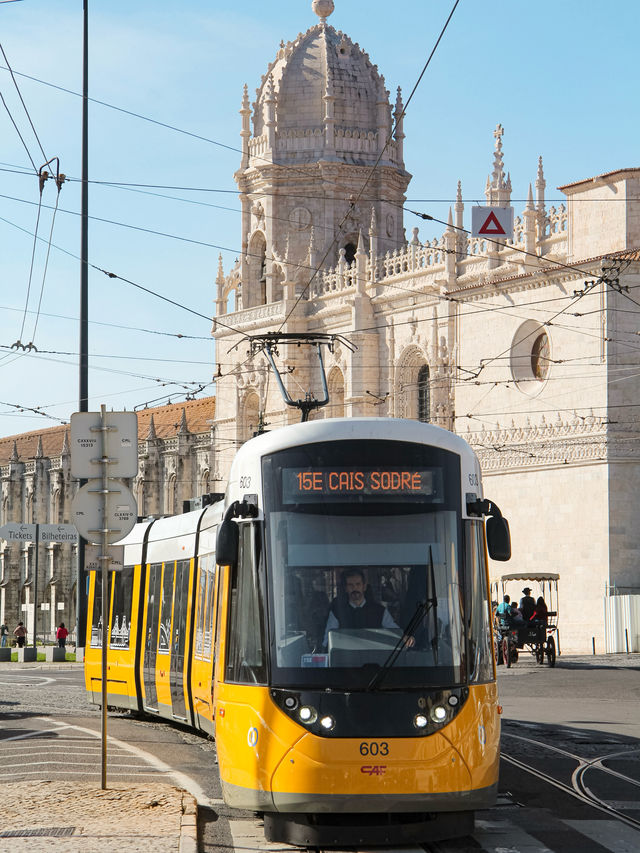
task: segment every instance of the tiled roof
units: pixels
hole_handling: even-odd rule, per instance
[[[195,434],[209,431],[215,415],[215,397],[210,397],[153,408],[149,408],[138,412],[138,440],[143,441],[148,437],[152,414],[157,437],[165,439],[177,435],[180,429],[184,409],[188,432]],[[19,461],[26,461],[35,458],[40,438],[44,457],[55,457],[61,454],[65,434],[70,428],[67,424],[54,427],[0,438],[0,465],[6,465],[11,460],[15,441]]]
[[[592,184],[613,176],[619,175],[621,176],[628,173],[633,173],[640,174],[640,169],[637,167],[633,168],[627,168],[619,169],[605,173],[589,178],[564,185],[558,187],[559,190],[564,191],[585,184]]]

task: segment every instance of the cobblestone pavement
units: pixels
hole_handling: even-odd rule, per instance
[[[122,853],[184,853],[196,851],[196,807],[193,798],[180,789],[164,784],[115,786],[103,791],[95,786],[83,783],[41,782],[20,782],[0,785],[0,853],[108,853],[115,851]]]
[[[110,738],[108,768],[108,790],[100,789],[100,740],[90,732],[65,723],[65,718],[77,715],[99,718],[101,709],[89,703],[83,687],[76,679],[82,664],[14,664],[0,664],[0,750],[3,779],[12,778],[13,782],[0,784],[0,853],[143,853],[197,853],[196,801],[189,793],[166,782],[167,775]],[[129,777],[126,783],[111,783],[112,777],[125,773]],[[22,727],[26,717],[30,722],[29,728]]]

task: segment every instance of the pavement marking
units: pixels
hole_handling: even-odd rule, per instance
[[[122,741],[107,734],[108,743],[140,758],[159,772],[171,776],[178,787],[184,788],[193,796],[199,804],[209,806],[222,803],[222,801],[213,800],[207,796],[199,784],[193,779],[180,771],[176,771],[164,762],[142,749]],[[87,734],[96,739],[101,739],[101,733],[85,727],[63,723],[59,723],[57,730],[72,729]],[[42,717],[37,718],[47,723],[55,723],[56,721],[50,718]]]
[[[565,820],[564,822],[581,834],[604,847],[612,853],[636,853],[640,848],[640,832],[622,824],[615,820]]]
[[[479,842],[484,849],[494,851],[498,853],[547,853],[554,853],[551,849],[518,826],[510,821],[496,821],[476,819],[476,826],[472,837]]]

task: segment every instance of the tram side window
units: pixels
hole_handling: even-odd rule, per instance
[[[207,559],[207,578],[206,605],[204,623],[204,634],[203,653],[205,658],[210,660],[212,656],[213,640],[213,627],[215,604],[215,561],[212,554]]]
[[[239,557],[236,569],[232,572],[230,596],[230,606],[226,668],[226,677],[228,681],[240,683],[262,684],[266,683],[266,673],[264,647],[263,597],[258,585],[258,544],[256,540],[256,526],[246,523],[240,525]]]
[[[160,627],[158,643],[158,653],[165,654],[169,654],[171,645],[171,615],[173,594],[174,562],[164,563],[161,600],[160,617]]]
[[[113,599],[110,629],[110,648],[115,649],[129,649],[134,570],[133,566],[125,566],[120,572],[113,572]]]
[[[92,648],[100,648],[102,645],[102,583],[101,572],[94,572],[94,593],[92,614],[91,645]],[[110,571],[108,598],[110,602],[114,573]]]
[[[201,557],[199,565],[198,582],[197,616],[196,631],[195,656],[199,658],[202,657],[203,649],[203,640],[205,619],[206,589],[207,579],[206,558]]]
[[[486,576],[486,566],[484,542],[484,526],[482,522],[469,522],[467,529],[466,561],[467,573],[468,607],[467,611],[468,621],[470,682],[481,683],[492,681],[493,676],[493,667],[490,637],[490,612]]]

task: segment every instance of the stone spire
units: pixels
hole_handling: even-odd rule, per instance
[[[218,268],[216,280],[216,284],[220,285],[224,285],[225,277],[224,278],[223,258],[220,252],[218,260]]]
[[[502,147],[502,138],[504,130],[501,124],[498,124],[493,134],[495,139],[493,173],[488,177],[485,192],[488,205],[506,207],[510,205],[511,187],[510,173],[505,176],[504,169]]]
[[[394,135],[396,142],[396,151],[397,161],[401,163],[404,162],[403,157],[403,141],[405,137],[403,130],[403,114],[404,108],[402,98],[401,87],[397,87],[397,96],[394,115],[395,123],[395,131]]]
[[[372,278],[374,277],[375,261],[377,256],[378,236],[378,232],[376,212],[374,206],[371,209],[371,219],[369,231],[370,243],[370,251]]]
[[[147,441],[156,441],[157,437],[153,413],[152,413],[146,438]]]
[[[248,87],[245,83],[243,92],[243,96],[240,113],[242,117],[242,126],[240,135],[242,139],[242,153],[241,168],[246,168],[249,163],[249,140],[251,136],[251,128],[250,124],[251,110],[248,92]]]
[[[523,213],[524,223],[524,233],[525,251],[529,253],[535,253],[536,247],[536,226],[538,216],[534,204],[533,192],[531,184],[529,184],[528,198],[525,209]]]
[[[188,427],[187,423],[186,412],[185,408],[183,406],[179,430],[179,435],[185,435],[189,433]]]
[[[457,250],[460,256],[464,255],[466,251],[466,244],[467,236],[464,232],[463,228],[464,218],[464,206],[461,185],[461,181],[458,181],[457,187],[456,200],[454,207],[455,213],[456,239],[456,244]]]
[[[19,462],[19,458],[17,448],[17,444],[16,440],[14,440],[13,445],[12,456],[11,454],[10,461],[11,463],[15,463]]]
[[[40,459],[44,457],[43,447],[42,442],[42,435],[40,435],[39,434],[37,447],[35,457],[36,459]]]
[[[61,455],[67,455],[70,453],[69,442],[69,434],[68,430],[65,430],[63,438],[63,442],[61,451]]]
[[[542,156],[539,156],[537,173],[537,177],[535,182],[536,194],[536,208],[538,219],[539,240],[543,238],[546,217],[545,202],[545,194],[546,182],[544,178]]]

